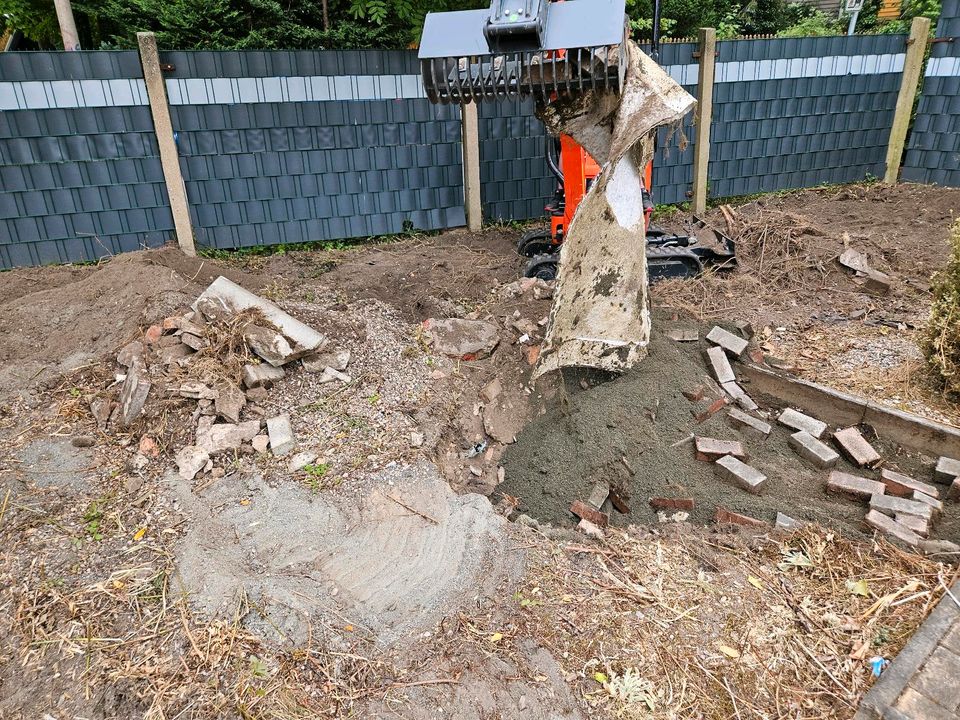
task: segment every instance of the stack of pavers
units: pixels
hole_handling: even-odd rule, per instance
[[[788,407],[779,414],[777,422],[793,431],[788,443],[798,455],[820,469],[831,470],[826,485],[827,492],[841,493],[866,501],[868,505],[865,524],[910,546],[925,549],[925,540],[943,508],[939,490],[935,485],[915,479],[881,466],[883,462],[881,456],[856,427],[848,427],[830,433],[827,423]],[[715,326],[706,337],[714,345],[707,350],[707,360],[714,377],[730,400],[740,407],[728,408],[728,423],[735,428],[764,437],[771,433],[770,424],[750,414],[759,408],[736,381],[730,358],[739,359],[748,348],[748,340]],[[747,457],[740,442],[695,437],[695,445],[698,459],[714,462],[717,476],[749,492],[758,493],[768,480],[761,471],[747,464]],[[960,502],[960,460],[941,456],[934,474],[934,480],[950,486],[946,497]],[[834,470],[842,454],[853,464],[861,468],[879,471],[879,480]],[[787,517],[778,515],[777,525],[788,529],[799,524]],[[824,442],[830,435],[835,448]]]

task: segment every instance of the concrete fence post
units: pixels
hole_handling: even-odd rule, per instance
[[[912,22],[908,40],[903,72],[887,148],[884,179],[884,184],[895,184],[898,180],[905,142],[912,114],[913,106],[927,45],[931,22],[928,18],[915,17]]]
[[[699,67],[697,101],[694,123],[694,150],[692,204],[694,214],[703,214],[706,209],[708,186],[708,170],[710,150],[710,128],[712,120],[713,92],[715,76],[716,54],[716,30],[712,28],[699,28]]]
[[[479,231],[482,226],[482,216],[480,174],[480,158],[478,112],[476,103],[469,103],[461,105],[464,188],[465,209],[468,228],[472,231]]]
[[[185,186],[181,170],[171,121],[164,80],[160,66],[155,33],[141,31],[137,36],[142,67],[158,145],[162,169],[173,218],[179,248],[187,255],[196,256],[194,236]]]

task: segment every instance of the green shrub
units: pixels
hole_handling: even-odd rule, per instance
[[[951,254],[946,267],[934,276],[933,301],[929,320],[924,331],[922,342],[922,349],[932,372],[946,394],[953,396],[960,396],[960,222],[956,222],[953,229]]]

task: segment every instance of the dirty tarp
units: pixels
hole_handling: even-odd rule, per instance
[[[560,256],[560,274],[544,342],[534,377],[565,366],[584,366],[613,371],[626,370],[645,356],[650,333],[644,221],[641,193],[642,169],[653,153],[653,133],[658,126],[678,122],[693,106],[696,101],[633,43],[627,43],[627,66],[621,95],[593,90],[579,97],[557,101],[538,109],[537,113],[551,132],[571,135],[601,166],[602,172],[581,203],[567,232]]]

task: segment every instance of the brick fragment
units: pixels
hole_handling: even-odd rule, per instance
[[[754,330],[752,325],[749,321],[739,320],[733,323],[734,326],[743,338],[750,340],[754,335]]]
[[[872,495],[869,502],[870,508],[878,511],[892,517],[896,514],[907,514],[917,516],[922,518],[928,522],[932,520],[933,512],[933,508],[926,504],[903,498],[885,495]]]
[[[880,481],[886,486],[886,494],[902,497],[910,497],[916,492],[930,496],[934,498],[939,497],[939,490],[934,485],[916,480],[910,477],[886,468],[881,469]]]
[[[722,389],[741,407],[748,411],[756,411],[759,407],[737,382],[728,382],[721,385]]]
[[[746,456],[742,445],[739,441],[729,440],[723,440],[700,436],[695,437],[695,445],[697,453],[697,458],[700,460],[711,462],[725,455],[732,455],[743,460]]]
[[[703,399],[706,393],[706,386],[701,385],[689,390],[682,390],[681,392],[686,399],[692,402],[698,402]]]
[[[953,480],[947,492],[947,499],[956,502],[960,501],[960,477]]]
[[[610,493],[609,487],[606,482],[597,482],[594,486],[587,500],[587,504],[599,511],[607,499]]]
[[[805,414],[799,412],[791,408],[787,408],[782,412],[778,418],[778,422],[783,425],[796,431],[805,431],[815,438],[820,439],[827,428],[826,423]]]
[[[649,501],[650,506],[655,510],[675,510],[692,511],[695,507],[695,500],[692,498],[678,498],[652,497]]]
[[[803,458],[817,467],[823,469],[834,467],[839,459],[838,453],[806,431],[800,431],[791,435],[788,441],[791,447]]]
[[[940,456],[934,471],[934,477],[935,481],[948,485],[952,483],[954,479],[960,476],[960,460],[944,456]]]
[[[583,520],[585,520],[599,527],[603,527],[607,526],[609,518],[607,514],[593,508],[579,500],[575,500],[570,507],[570,512]]]
[[[719,398],[712,403],[707,409],[700,413],[696,413],[694,416],[697,423],[701,423],[705,421],[721,410],[724,407],[728,404],[727,398]]]
[[[865,517],[865,521],[867,525],[883,533],[899,540],[911,547],[917,547],[923,538],[908,528],[897,522],[892,518],[872,508]]]
[[[707,335],[706,339],[711,342],[720,347],[735,358],[741,357],[747,348],[748,344],[747,340],[732,333],[718,326],[714,326]]]
[[[622,514],[629,514],[631,511],[628,501],[628,497],[623,495],[617,488],[610,488],[610,492],[609,496],[611,503],[616,510]]]
[[[585,535],[594,539],[601,540],[604,538],[604,533],[601,527],[600,527],[586,519],[581,519],[577,527],[578,530]]]
[[[717,506],[714,516],[714,522],[718,524],[733,524],[745,527],[762,528],[768,528],[769,524],[761,520],[727,510],[721,506]]]
[[[804,523],[782,513],[778,511],[775,520],[775,527],[785,531],[794,531],[803,527]]]
[[[847,494],[858,498],[867,499],[874,495],[882,495],[885,491],[885,486],[879,482],[839,471],[834,471],[829,474],[826,486],[827,491]]]
[[[769,424],[742,411],[736,408],[730,408],[727,413],[728,423],[731,427],[751,432],[754,434],[764,437],[768,437],[772,429]]]
[[[893,516],[896,522],[918,534],[921,538],[925,538],[929,535],[930,524],[927,520],[915,515],[897,513]]]
[[[160,325],[150,325],[144,333],[144,339],[149,344],[153,344],[157,342],[164,333],[163,327]]]
[[[744,463],[731,455],[725,455],[714,463],[715,472],[720,478],[750,492],[758,494],[767,481],[766,476],[758,470]]]
[[[714,346],[707,350],[707,358],[714,376],[717,382],[721,383],[731,382],[736,380],[735,376],[729,361],[723,349],[718,346]]]
[[[933,510],[934,516],[939,515],[943,510],[943,503],[937,499],[919,491],[915,491],[911,497],[912,500],[929,505]]]
[[[699,340],[699,335],[698,331],[694,329],[676,328],[671,328],[664,333],[668,338],[676,342],[693,342]]]
[[[856,427],[849,427],[834,433],[834,439],[841,451],[855,464],[861,467],[872,467],[882,460],[879,453],[869,444]]]

